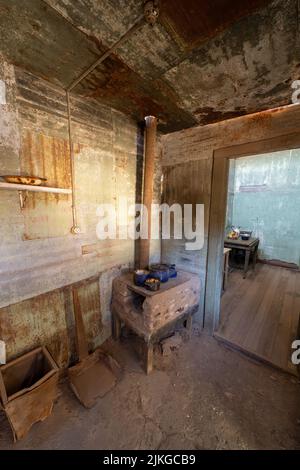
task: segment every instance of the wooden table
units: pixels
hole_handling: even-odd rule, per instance
[[[224,247],[232,249],[244,250],[245,252],[244,274],[243,277],[246,278],[248,270],[249,265],[250,255],[253,254],[253,269],[255,269],[257,258],[259,243],[259,238],[251,238],[248,240],[237,239],[237,240],[225,238],[224,243]]]

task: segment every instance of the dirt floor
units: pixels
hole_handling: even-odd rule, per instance
[[[9,426],[4,415],[0,414],[0,449],[161,449],[300,449],[300,385],[298,379],[261,364],[256,363],[218,343],[214,338],[199,334],[196,329],[191,341],[175,342],[175,349],[164,357],[157,349],[155,357],[156,370],[149,377],[144,374],[130,345],[130,339],[122,339],[121,343],[108,342],[105,346],[124,368],[124,374],[117,386],[92,409],[87,410],[82,407],[64,381],[61,386],[62,393],[54,407],[53,413],[45,422],[36,424],[24,440],[14,445]]]

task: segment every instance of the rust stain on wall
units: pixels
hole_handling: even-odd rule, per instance
[[[272,123],[272,112],[268,111],[264,111],[266,112],[262,112],[251,115],[248,118],[249,125],[253,125],[256,126],[258,125],[262,127],[262,128],[266,128],[271,127]]]
[[[62,139],[31,131],[31,130],[23,130],[21,150],[21,169],[22,173],[40,176],[47,178],[47,186],[67,188],[71,188],[70,163],[70,154],[68,141]]]
[[[101,332],[103,327],[102,323],[100,302],[99,287],[99,280],[92,282],[84,285],[78,289],[79,298],[88,342],[89,347],[90,351],[94,349],[96,340],[99,336]]]
[[[232,141],[240,140],[246,130],[247,132],[251,133],[251,129],[256,129],[258,126],[260,130],[269,130],[272,126],[272,121],[275,110],[271,111],[267,110],[247,116],[247,120],[244,121],[242,127],[238,127],[238,125],[236,130],[233,124],[232,129]]]
[[[47,346],[52,355],[59,365],[63,366],[67,365],[69,359],[68,346],[68,340],[66,332],[64,317],[64,298],[61,291],[55,291],[0,309],[0,337],[6,344],[8,360],[20,355],[38,346],[43,345]]]
[[[21,169],[21,173],[28,175],[39,176],[47,178],[46,186],[64,188],[71,188],[70,161],[69,145],[67,140],[32,131],[28,129],[24,129],[22,134],[20,163]],[[70,222],[68,217],[64,216],[66,210],[66,206],[70,205],[70,196],[60,194],[28,192],[24,209],[23,210],[25,225],[24,240],[40,238],[47,236],[59,236],[64,235],[69,232]]]
[[[66,288],[58,289],[4,308],[0,309],[0,337],[6,344],[8,361],[38,346],[46,346],[60,367],[66,367],[72,358],[76,357],[75,346],[75,331],[73,307],[70,303],[71,295],[71,286]],[[79,288],[79,295],[89,348],[94,351],[103,328],[100,301],[99,279],[91,282],[84,282]]]

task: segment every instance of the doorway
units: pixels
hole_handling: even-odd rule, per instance
[[[280,138],[216,151],[214,157],[208,257],[205,319],[207,323],[211,322],[215,338],[235,348],[293,374],[297,375],[296,366],[291,363],[292,343],[298,336],[300,304],[300,275],[299,266],[300,250],[296,225],[300,223],[300,149],[299,136],[296,144],[294,135],[282,142]],[[224,289],[224,241],[233,226],[250,233],[250,240],[259,238],[258,254],[255,250],[249,253],[249,269],[245,274],[244,265],[247,251],[238,246],[236,250],[230,245],[229,273],[225,293]],[[285,189],[281,184],[285,177],[283,172],[287,172]],[[259,262],[253,270],[256,254]],[[295,209],[290,211],[289,204]]]

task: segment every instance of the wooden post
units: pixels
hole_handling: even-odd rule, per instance
[[[144,343],[144,369],[146,373],[147,374],[151,373],[153,369],[153,343],[149,342],[150,343]]]
[[[88,348],[88,344],[86,339],[85,330],[79,298],[78,291],[74,286],[72,290],[73,296],[73,303],[75,322],[76,338],[76,345],[78,356],[80,361],[88,357],[89,353]]]

